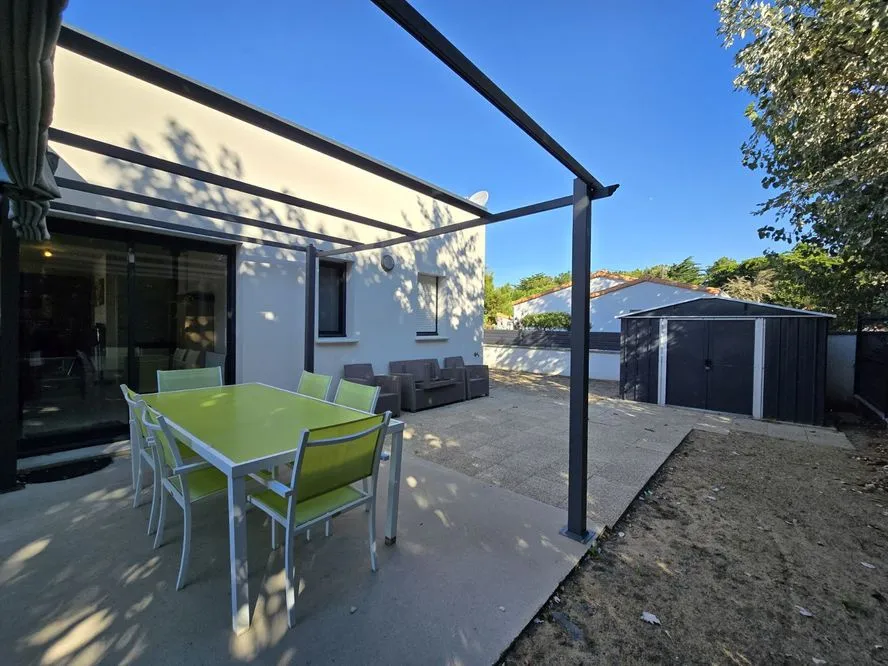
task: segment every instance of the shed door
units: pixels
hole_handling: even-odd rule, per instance
[[[754,343],[754,321],[718,320],[675,320],[668,323],[666,398],[668,404],[744,414],[752,414]]]

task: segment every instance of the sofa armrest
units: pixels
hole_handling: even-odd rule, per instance
[[[454,368],[446,368],[439,370],[441,379],[454,379],[464,383],[465,379],[465,368],[459,367]]]
[[[465,366],[466,372],[469,379],[487,379],[489,376],[489,368],[485,365],[478,364],[476,365],[471,365]]]

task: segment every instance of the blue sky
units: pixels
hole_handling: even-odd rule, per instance
[[[744,259],[771,247],[755,233],[765,220],[750,214],[765,197],[758,176],[740,165],[740,145],[750,132],[743,112],[748,100],[732,90],[733,62],[716,35],[717,17],[710,0],[665,3],[652,0],[619,2],[500,0],[414,0],[414,5],[603,182],[622,185],[614,197],[594,205],[593,268],[625,269],[693,257],[705,264],[724,254]],[[268,0],[261,2],[128,2],[92,0],[71,2],[63,18],[67,22],[463,195],[489,189],[491,210],[500,210],[571,193],[572,175],[366,0],[317,3]],[[500,284],[536,272],[556,273],[570,269],[570,210],[564,210],[488,227],[486,260]]]

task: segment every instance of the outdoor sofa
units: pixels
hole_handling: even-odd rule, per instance
[[[392,361],[389,365],[390,373],[400,378],[401,388],[401,408],[409,411],[416,411],[466,400],[465,370],[458,368],[441,369],[436,359],[417,359],[413,360]]]

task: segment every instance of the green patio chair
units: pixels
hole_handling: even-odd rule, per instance
[[[295,603],[293,545],[296,535],[345,512],[367,504],[370,510],[368,522],[371,571],[376,571],[377,565],[375,528],[377,483],[380,456],[390,417],[390,412],[347,423],[302,431],[293,466],[289,485],[257,475],[250,476],[263,485],[265,490],[247,495],[248,502],[271,517],[273,531],[279,522],[285,529],[284,547],[286,600],[289,626],[293,628],[295,617]],[[368,490],[359,490],[351,485],[364,479],[369,479]]]
[[[380,392],[380,386],[370,386],[359,384],[342,379],[339,383],[334,397],[333,402],[337,404],[370,413],[374,413]]]
[[[300,394],[326,401],[329,390],[332,380],[331,376],[313,373],[308,371],[303,371],[301,376],[299,382],[296,392]]]
[[[141,397],[125,384],[121,384],[120,388],[129,410],[129,429],[131,449],[132,482],[134,492],[133,509],[139,506],[142,493],[143,465],[148,465],[152,471],[152,499],[149,519],[148,534],[153,533],[159,494],[159,483],[158,476],[155,472],[155,459],[143,421],[144,412],[148,407]]]
[[[338,384],[333,403],[374,414],[381,387],[362,385],[342,379]],[[328,521],[325,525],[325,535],[329,537],[331,533],[331,525]],[[368,480],[364,479],[362,483],[364,492],[368,492]]]
[[[158,392],[163,392],[215,387],[223,385],[221,366],[220,367],[194,368],[175,370],[157,370],[157,386]]]
[[[199,457],[183,460],[180,448],[164,416],[147,406],[143,414],[143,421],[149,440],[152,444],[155,458],[155,465],[160,481],[160,495],[158,525],[154,548],[158,548],[162,542],[166,515],[167,495],[171,496],[183,509],[183,543],[179,573],[176,584],[176,590],[183,588],[190,554],[191,528],[191,504],[227,492],[227,477]]]

